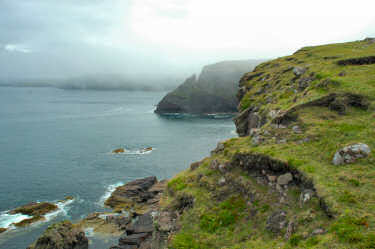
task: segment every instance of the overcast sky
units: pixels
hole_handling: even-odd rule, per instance
[[[227,0],[97,0],[0,0],[0,78],[23,78],[68,77],[89,74],[181,74],[187,77],[198,72],[203,65],[223,60],[261,58],[272,58],[287,55],[304,46],[357,40],[375,36],[375,0],[369,0],[316,0],[312,1],[292,0]]]

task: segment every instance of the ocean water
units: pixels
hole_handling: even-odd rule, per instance
[[[171,115],[164,118],[154,114],[155,105],[164,96],[164,92],[93,91],[70,91],[51,88],[0,88],[0,226],[6,226],[26,217],[8,215],[8,211],[32,201],[47,201],[58,203],[60,209],[46,217],[48,221],[39,223],[23,229],[15,229],[0,235],[0,249],[22,249],[37,239],[49,224],[66,219],[76,221],[95,211],[108,211],[103,205],[104,201],[116,187],[129,181],[153,175],[157,176],[159,180],[166,179],[187,168],[192,162],[205,158],[218,142],[235,136],[235,127],[230,116],[220,115],[201,116],[197,115]],[[90,248],[109,248],[109,245],[116,243],[118,238],[112,237],[104,237],[90,234]],[[122,146],[127,150],[125,154],[112,154],[111,151]],[[75,200],[66,203],[58,202],[68,196],[76,196]],[[139,150],[146,147],[153,147],[153,151],[140,154]]]

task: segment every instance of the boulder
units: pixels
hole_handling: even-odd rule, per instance
[[[305,78],[301,78],[298,82],[298,90],[302,91],[308,87],[312,81],[312,78],[310,77],[303,77]]]
[[[154,219],[154,224],[156,227],[158,231],[166,232],[177,231],[178,229],[178,218],[176,214],[177,213],[171,212],[166,211],[164,212],[160,212]]]
[[[299,77],[303,75],[306,71],[306,69],[299,67],[294,67],[292,73],[293,71],[293,74],[297,77]]]
[[[280,175],[277,179],[278,184],[282,185],[286,185],[290,183],[293,179],[292,174],[290,173],[285,173],[287,174]]]
[[[144,148],[139,151],[140,153],[144,153],[150,151],[154,150],[153,149],[152,147],[146,147],[148,148]]]
[[[225,147],[224,143],[220,142],[216,145],[218,146],[213,150],[212,149],[211,154],[215,154],[220,152],[224,150],[225,148]]]
[[[351,163],[355,162],[357,159],[365,157],[371,152],[371,150],[369,146],[365,144],[361,143],[357,143],[340,149],[336,152],[333,158],[332,163],[336,165]]]
[[[31,202],[23,206],[13,210],[8,213],[11,214],[21,214],[31,216],[30,218],[25,219],[13,224],[18,227],[24,227],[32,224],[36,222],[45,220],[45,219],[44,215],[51,212],[58,210],[58,206],[54,204],[47,202]]]
[[[219,187],[220,186],[223,186],[226,182],[225,178],[223,177],[221,177],[218,182]]]
[[[49,226],[38,240],[33,244],[28,247],[28,249],[88,249],[88,239],[85,235],[84,231],[78,228],[74,227],[70,221],[63,221]]]
[[[284,211],[276,211],[269,216],[266,222],[266,226],[267,230],[268,230],[275,233],[280,233],[283,228],[287,225],[286,212]]]

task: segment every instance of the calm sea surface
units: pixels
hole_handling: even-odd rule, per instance
[[[72,203],[60,204],[61,209],[47,217],[48,221],[23,229],[17,229],[0,235],[0,249],[23,249],[38,238],[49,224],[66,219],[76,221],[95,211],[106,211],[102,204],[116,186],[136,179],[154,175],[160,180],[169,178],[188,167],[191,162],[204,158],[216,146],[217,142],[234,136],[235,127],[230,117],[218,115],[202,116],[193,116],[183,115],[160,117],[153,113],[155,106],[165,93],[161,92],[91,91],[69,91],[52,88],[0,88],[0,227],[15,221],[21,217],[8,216],[7,211],[33,201],[48,201],[56,203],[68,196],[77,197]],[[90,235],[91,248],[109,248],[109,245],[116,243],[117,239]],[[127,152],[123,154],[111,154],[112,150],[121,147],[126,148]],[[139,150],[146,147],[154,147],[150,154],[140,154]]]

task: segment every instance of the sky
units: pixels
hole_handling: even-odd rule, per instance
[[[203,65],[225,60],[261,58],[274,58],[290,54],[304,46],[351,41],[375,36],[375,17],[373,13],[375,0],[316,0],[312,1],[292,0],[157,0],[0,0],[0,79],[57,78],[65,78],[96,74],[147,75],[180,75],[186,78],[194,73],[198,73]]]

